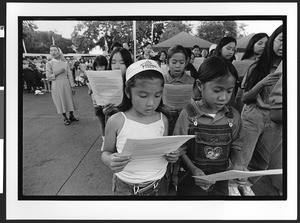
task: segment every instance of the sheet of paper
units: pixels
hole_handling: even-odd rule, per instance
[[[196,57],[194,60],[193,65],[198,72],[199,67],[200,67],[204,60],[204,58],[202,57]]]
[[[275,175],[282,174],[282,169],[271,169],[273,170],[254,171],[245,171],[231,170],[218,173],[209,175],[201,176],[194,176],[192,177],[197,178],[209,181],[215,181],[226,180],[242,178],[246,178],[258,176],[271,175]]]
[[[101,105],[102,106],[111,103],[115,104],[116,106],[120,104],[122,102],[123,96],[123,81],[120,70],[111,70],[109,71],[86,71],[86,74],[88,78],[90,86],[93,92],[97,105]]]
[[[163,98],[163,103],[169,107],[173,108],[174,109],[181,109],[185,107],[191,100],[191,99],[193,96],[193,85],[176,85],[166,84],[164,85]]]
[[[123,148],[121,155],[126,156],[131,156],[132,160],[141,159],[152,159],[164,156],[166,154],[176,150],[183,144],[190,139],[194,137],[194,135],[179,135],[177,136],[166,136],[157,138],[145,139],[127,139]]]
[[[281,61],[274,73],[278,73],[278,72],[282,73],[282,61]]]
[[[254,61],[252,60],[244,60],[240,61],[234,60],[232,63],[235,67],[238,73],[239,78],[240,77],[243,77],[244,76],[247,69]]]

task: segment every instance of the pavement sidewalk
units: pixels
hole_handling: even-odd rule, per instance
[[[51,93],[46,93],[42,95],[29,94],[24,92],[23,97],[23,195],[111,195],[111,186],[112,172],[101,162],[100,151],[102,141],[100,130],[99,122],[94,113],[93,105],[90,97],[87,93],[87,86],[76,87],[75,102],[77,109],[74,113],[79,119],[79,122],[74,122],[65,127],[62,115],[57,114],[55,107],[52,100]]]

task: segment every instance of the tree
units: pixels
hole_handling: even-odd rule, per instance
[[[133,45],[133,21],[81,21],[75,28],[72,34],[72,41],[78,53],[88,53],[92,49],[98,45],[103,49],[109,50],[113,42],[117,41],[121,43],[127,42]],[[141,46],[143,42],[151,40],[151,33],[152,21],[140,20],[136,22],[136,33],[137,47]],[[154,41],[158,42],[161,35],[162,34],[163,24],[158,24],[154,26]]]
[[[121,43],[125,42],[129,42],[132,38],[132,21],[82,21],[75,27],[71,37],[73,44],[76,48],[76,52],[81,53],[87,53],[91,50],[98,45],[103,49],[108,48],[109,49],[112,43],[116,41]]]
[[[225,36],[231,36],[235,38],[237,37],[237,23],[234,21],[203,21],[197,28],[197,36],[205,40],[209,41],[213,43],[217,43]]]
[[[238,32],[237,36],[237,40],[238,39],[247,35],[248,35],[245,30],[245,29],[248,25],[244,23],[237,23],[237,34]]]
[[[49,53],[49,48],[52,43],[53,38],[54,39],[56,44],[60,47],[63,53],[74,53],[71,46],[72,46],[72,42],[70,39],[66,39],[62,37],[63,36],[52,31],[37,31],[37,26],[31,21],[24,21],[23,24],[23,39],[26,47],[26,51],[29,53]],[[23,52],[24,54],[24,49]]]
[[[191,32],[192,29],[190,25],[188,24],[186,24],[181,21],[169,21],[167,22],[166,22],[164,31],[160,39],[160,42],[164,41],[170,38],[183,31],[188,33]]]
[[[22,26],[22,30],[23,40],[25,44],[27,53],[28,52],[32,52],[32,48],[33,50],[35,48],[35,44],[37,41],[35,33],[35,31],[37,28],[37,26],[31,21],[23,21]],[[24,53],[24,48],[22,52]]]

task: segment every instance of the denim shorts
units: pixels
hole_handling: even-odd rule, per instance
[[[162,196],[167,195],[168,189],[168,182],[166,178],[166,175],[160,179],[145,185],[133,184],[129,184],[121,180],[114,174],[113,177],[113,183],[112,190],[114,195],[118,195],[121,196],[125,195],[140,196]]]

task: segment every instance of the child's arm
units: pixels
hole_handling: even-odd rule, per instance
[[[256,99],[258,95],[262,90],[264,87],[274,85],[278,80],[280,76],[278,76],[282,73],[273,73],[269,74],[259,82],[251,89],[248,91],[244,92],[243,97],[243,103],[248,103]]]
[[[124,117],[119,113],[113,116],[109,119],[105,128],[105,136],[104,147],[103,151],[101,155],[101,158],[104,164],[107,166],[115,173],[122,171],[127,164],[131,161],[131,158],[127,156],[126,157],[122,156],[117,152],[116,147],[116,140],[118,132],[121,128],[124,122]]]

